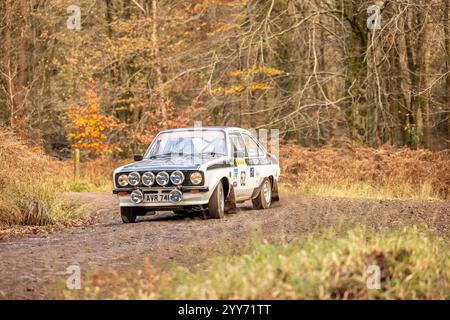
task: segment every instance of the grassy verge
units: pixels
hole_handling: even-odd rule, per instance
[[[27,144],[16,137],[13,133],[0,131],[0,187],[1,191],[0,198],[0,223],[1,235],[5,234],[5,229],[18,226],[44,226],[77,223],[86,218],[87,213],[81,205],[65,199],[63,194],[65,178],[64,174],[65,170],[61,163],[43,153],[41,149]]]
[[[213,257],[193,269],[177,267],[167,271],[155,270],[149,261],[143,269],[127,276],[121,272],[111,271],[95,271],[84,283],[83,292],[63,291],[62,298],[153,299],[450,299],[450,256],[446,242],[431,235],[422,233],[412,228],[400,231],[384,231],[375,233],[364,229],[355,229],[341,236],[328,232],[318,236],[306,236],[290,243],[272,244],[262,241],[255,241],[244,254]],[[368,265],[374,265],[380,267],[380,289],[368,289],[367,284],[369,278]]]
[[[130,162],[130,160],[124,160],[120,161],[105,157],[93,160],[85,160],[81,162],[80,169],[80,178],[74,181],[73,176],[71,175],[66,176],[64,186],[67,191],[76,192],[109,192],[113,189],[112,178],[112,174],[115,168]],[[65,161],[65,166],[70,168],[72,165],[72,161]]]
[[[432,185],[428,182],[418,185],[407,183],[399,183],[394,185],[384,184],[373,184],[366,182],[355,182],[349,180],[340,182],[334,181],[323,182],[313,181],[306,181],[298,182],[296,185],[280,183],[280,192],[287,194],[300,194],[322,196],[332,196],[354,198],[391,199],[392,200],[396,199],[407,200],[439,200],[443,199],[439,193],[433,189]]]
[[[40,181],[35,180],[31,183],[18,183],[14,186],[10,186],[2,195],[2,201],[0,204],[0,224],[7,225],[17,225],[40,226],[49,225],[59,223],[68,224],[72,221],[85,217],[85,211],[82,205],[65,199],[57,183],[48,180]]]
[[[347,143],[339,148],[327,147],[316,149],[299,148],[298,146],[291,144],[280,146],[281,178],[285,191],[314,195],[321,195],[393,199],[414,199],[423,200],[450,199],[450,149],[439,152],[433,152],[426,150],[397,149],[390,146],[384,146],[378,150]]]
[[[96,184],[91,182],[91,180],[87,178],[82,178],[84,179],[74,180],[70,179],[66,181],[65,188],[67,191],[74,192],[110,192],[113,188],[112,182],[108,179]]]

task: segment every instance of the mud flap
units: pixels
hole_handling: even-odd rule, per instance
[[[233,186],[230,186],[231,189],[225,202],[225,212],[228,213],[232,214],[237,212],[236,205],[235,194]]]
[[[279,198],[278,184],[278,181],[274,180],[273,180],[274,182],[272,188],[272,198],[271,196],[272,202],[274,202],[281,200]]]
[[[262,187],[262,181],[261,184],[253,190],[253,192],[251,196],[251,199],[255,199],[258,195],[259,194]]]

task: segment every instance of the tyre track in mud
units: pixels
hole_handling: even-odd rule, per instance
[[[170,212],[161,212],[154,216],[139,217],[136,224],[123,224],[120,218],[117,199],[109,193],[76,193],[68,196],[90,206],[96,213],[96,222],[89,226],[64,229],[48,235],[33,235],[0,241],[0,299],[39,299],[51,297],[52,291],[66,280],[65,269],[71,265],[80,265],[82,280],[94,268],[113,268],[120,272],[130,272],[141,267],[146,257],[157,267],[163,269],[169,264],[178,263],[189,266],[202,262],[206,257],[219,254],[224,250],[233,252],[241,248],[256,235],[269,239],[283,236],[288,240],[312,232],[319,232],[325,228],[332,228],[338,232],[359,226],[365,226],[376,229],[385,227],[394,228],[415,225],[433,230],[438,236],[448,239],[450,234],[450,201],[413,201],[362,199],[292,195],[286,195],[270,209],[256,211],[251,209],[251,204],[240,205],[236,214],[228,215],[222,220],[204,220],[199,216],[184,217],[175,215]]]

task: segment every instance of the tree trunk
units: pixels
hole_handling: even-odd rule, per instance
[[[388,102],[391,107],[392,114],[395,114],[398,121],[395,132],[393,133],[394,141],[397,141],[397,145],[409,145],[410,141],[409,118],[409,105],[408,101],[409,93],[405,89],[406,85],[404,80],[408,77],[407,68],[403,66],[401,58],[403,45],[401,44],[397,46],[396,50],[391,50],[390,53],[392,57],[392,68],[389,72],[395,75],[392,80],[388,82],[390,95],[389,96]]]
[[[161,63],[159,60],[159,50],[158,27],[158,15],[157,0],[152,0],[152,35],[153,53],[155,61],[157,62],[155,67],[156,77],[156,87],[159,94],[159,98],[160,110],[162,121],[162,126],[166,129],[167,123],[166,98],[163,80],[162,78]]]
[[[444,37],[445,37],[444,41],[446,57],[446,72],[450,72],[450,29],[449,24],[450,4],[450,0],[443,0],[445,4],[444,13]],[[450,74],[446,74],[446,85],[445,83],[446,90],[445,99],[447,111],[447,145],[450,149]]]
[[[422,65],[423,69],[420,74],[421,76],[421,99],[420,99],[423,116],[423,138],[421,144],[424,148],[431,148],[430,131],[431,131],[430,118],[430,108],[429,89],[428,91],[429,83],[429,74],[430,56],[431,42],[430,44],[427,38],[428,30],[429,27],[427,22],[425,20],[424,35],[425,39],[424,40],[425,46],[421,47],[424,49]]]
[[[7,93],[7,97],[9,108],[9,125],[13,128],[15,124],[14,118],[15,108],[15,103],[14,72],[12,66],[12,53],[13,49],[12,44],[12,35],[11,37],[13,26],[13,0],[6,0],[5,5],[5,26],[4,49],[4,67],[5,73],[4,77],[5,87]]]
[[[367,141],[368,129],[365,119],[368,115],[365,82],[367,75],[367,67],[364,60],[367,47],[367,35],[366,16],[358,11],[358,4],[354,1],[344,1],[344,14],[349,26],[349,32],[347,44],[348,52],[347,52],[345,88],[345,92],[349,100],[346,112],[349,125],[350,135],[352,139],[363,143]]]
[[[415,119],[413,121],[412,143],[411,146],[415,148],[422,147],[428,147],[429,143],[429,128],[430,124],[429,117],[429,103],[426,90],[427,84],[427,73],[428,57],[426,45],[427,45],[427,12],[422,9],[418,9],[414,8],[411,17],[411,24],[406,19],[406,30],[405,42],[411,87],[411,107],[412,115]],[[412,32],[414,29],[421,30],[417,37],[415,42],[413,36],[417,32]]]
[[[19,0],[20,10],[20,16],[19,25],[21,26],[20,31],[20,41],[18,53],[18,73],[17,86],[16,107],[15,122],[19,123],[21,128],[25,125],[26,109],[26,98],[28,87],[28,57],[29,27],[29,11],[28,4],[27,0]]]

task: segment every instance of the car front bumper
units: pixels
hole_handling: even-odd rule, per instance
[[[182,197],[181,201],[177,202],[149,202],[135,203],[131,198],[131,192],[136,189],[129,188],[127,189],[117,189],[113,190],[113,193],[118,195],[119,202],[121,207],[135,207],[158,208],[187,207],[202,206],[208,204],[211,195],[211,191],[206,187],[183,187],[179,190],[182,191]],[[153,192],[163,190],[174,190],[172,189],[144,188],[140,188],[141,191],[145,193],[151,191]]]

